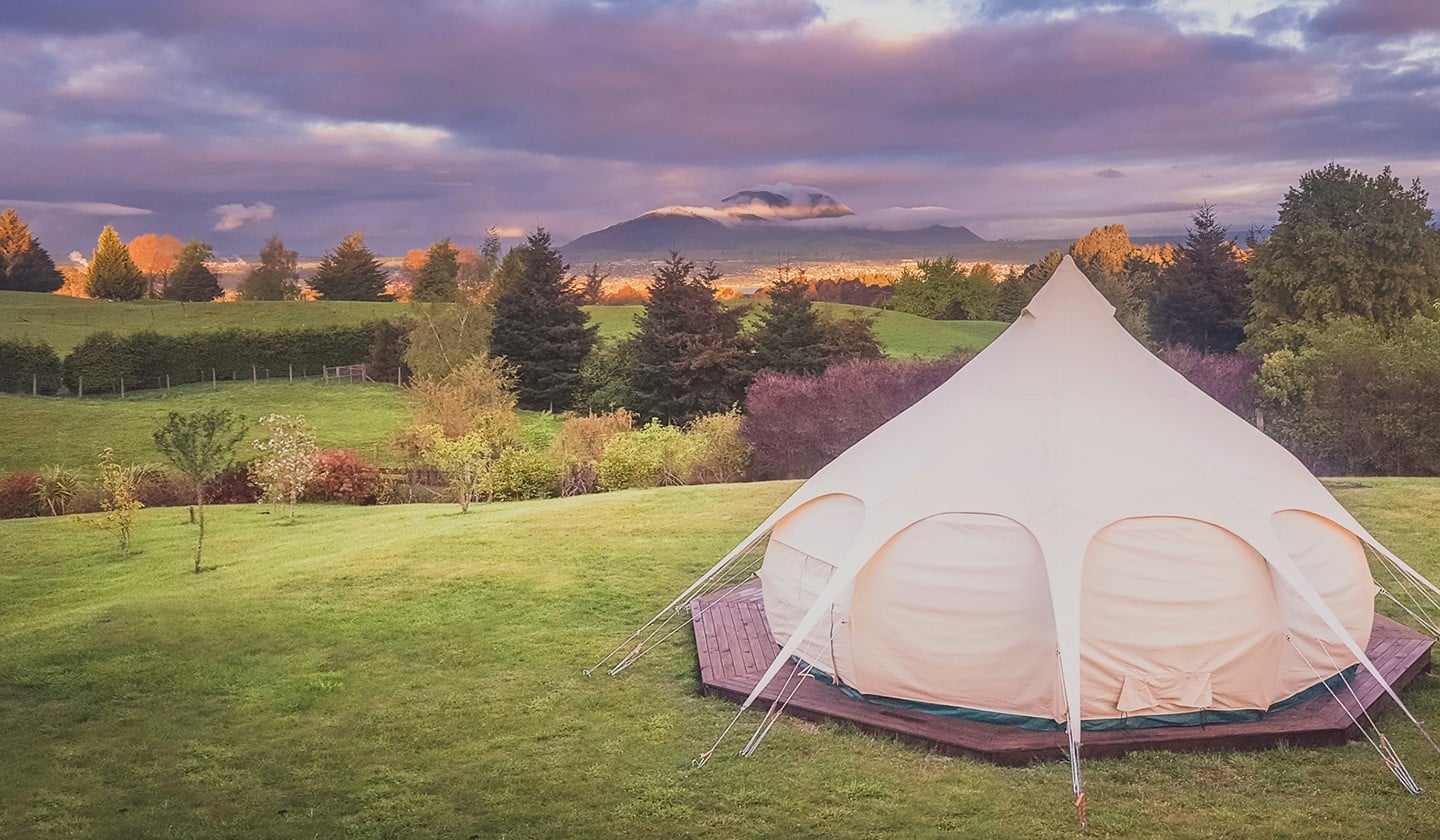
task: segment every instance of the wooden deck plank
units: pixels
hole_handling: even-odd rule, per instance
[[[1064,732],[1038,732],[882,706],[848,696],[838,688],[807,679],[787,706],[786,712],[802,719],[846,721],[864,730],[928,746],[948,753],[970,755],[1004,765],[1063,758],[1065,743]],[[1271,714],[1257,722],[1086,733],[1082,753],[1085,757],[1121,755],[1135,749],[1163,749],[1172,751],[1262,749],[1285,743],[1296,745],[1337,745],[1360,737],[1345,709],[1327,692],[1295,707]],[[703,688],[706,692],[739,702],[748,696],[779,650],[765,618],[759,580],[753,580],[691,602]],[[1386,618],[1377,615],[1368,654],[1386,680],[1398,691],[1430,667],[1432,640]],[[1394,705],[1384,690],[1363,668],[1351,685],[1372,717]],[[767,704],[777,696],[782,678],[766,688],[759,697]],[[1336,691],[1350,706],[1355,702],[1343,686]]]

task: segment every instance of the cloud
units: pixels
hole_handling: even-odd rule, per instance
[[[251,205],[236,203],[219,205],[211,209],[211,213],[219,217],[211,230],[217,231],[229,231],[237,229],[249,223],[273,218],[275,209],[272,205],[264,202],[257,202]]]
[[[0,206],[12,206],[23,209],[28,208],[38,210],[57,210],[76,214],[115,217],[116,216],[138,216],[151,215],[154,211],[147,209],[106,202],[88,201],[42,201],[11,199],[0,199]]]
[[[1125,173],[1117,169],[1111,168],[1107,168],[1095,172],[1094,174],[1097,178],[1108,179],[1116,179],[1125,177]]]
[[[82,268],[88,268],[89,262],[80,251],[71,251],[68,255],[69,260],[76,265]]]

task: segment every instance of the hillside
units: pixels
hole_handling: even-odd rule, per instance
[[[142,510],[133,556],[118,558],[109,535],[64,518],[0,522],[0,705],[0,837],[566,837],[872,836],[1077,837],[1068,766],[1060,760],[1015,770],[948,758],[842,727],[782,718],[754,758],[735,755],[761,718],[748,713],[703,771],[689,766],[735,715],[731,703],[699,697],[693,643],[683,632],[619,677],[580,673],[749,531],[796,486],[783,483],[657,489],[484,507],[463,517],[450,506],[302,506],[297,523],[285,526],[256,505],[211,508],[205,574],[187,572],[194,533],[182,509]],[[1440,836],[1440,809],[1433,807],[1440,760],[1394,713],[1381,721],[1426,794],[1407,796],[1367,745],[1245,754],[1148,754],[1085,762],[1090,829],[1095,838]],[[1433,577],[1440,571],[1440,481],[1367,479],[1346,481],[1336,492],[1377,536]],[[1422,677],[1406,698],[1423,720],[1440,717],[1440,684]]]

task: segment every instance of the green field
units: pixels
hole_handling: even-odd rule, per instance
[[[0,339],[45,341],[63,357],[92,332],[107,331],[121,335],[146,330],[168,334],[236,328],[268,329],[312,327],[348,324],[404,315],[409,309],[404,304],[324,301],[184,303],[165,301],[112,302],[24,292],[0,291]],[[995,322],[945,322],[899,313],[838,304],[817,304],[821,309],[837,312],[857,312],[877,315],[876,334],[890,356],[937,358],[958,349],[979,350],[1001,333],[1005,325]],[[603,337],[618,338],[633,332],[635,316],[642,310],[640,306],[596,306],[584,308]]]
[[[589,665],[742,537],[794,488],[793,482],[653,490],[487,506],[461,517],[452,506],[302,507],[298,523],[287,526],[255,506],[214,507],[206,538],[211,572],[187,572],[193,532],[182,509],[142,510],[134,556],[119,559],[108,535],[63,518],[0,522],[0,837],[720,837],[1327,838],[1440,836],[1440,759],[1393,713],[1382,720],[1425,794],[1406,795],[1367,744],[1246,754],[1148,754],[1085,762],[1091,827],[1078,831],[1063,760],[1013,770],[941,756],[844,727],[783,719],[752,759],[735,755],[760,717],[750,712],[702,771],[689,766],[731,720],[733,705],[699,696],[693,642],[683,633],[618,678],[580,674]],[[1433,577],[1440,571],[1440,480],[1343,481],[1336,492],[1378,537]],[[1406,697],[1420,719],[1440,721],[1440,684],[1426,675]]]

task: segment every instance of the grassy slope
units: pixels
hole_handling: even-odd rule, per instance
[[[843,304],[821,303],[816,306],[823,311],[841,315],[863,314],[875,316],[875,333],[888,355],[894,358],[917,356],[925,358],[939,358],[959,349],[978,351],[995,339],[1008,325],[991,321],[937,321],[903,313]],[[586,307],[592,322],[600,326],[600,336],[607,338],[621,338],[634,330],[634,317],[641,312],[641,306],[605,306],[601,307]]]
[[[734,755],[760,716],[749,714],[704,771],[688,766],[734,715],[730,703],[698,697],[692,642],[684,633],[617,679],[579,672],[731,546],[793,489],[793,482],[644,491],[484,507],[466,517],[438,505],[384,508],[306,507],[293,527],[249,507],[215,508],[209,554],[217,569],[198,576],[186,572],[192,532],[180,510],[143,510],[137,555],[119,560],[107,535],[63,519],[0,522],[0,836],[420,836],[481,837],[862,836],[1076,837],[1067,768],[1059,761],[1019,770],[949,759],[835,726],[782,720],[755,758]],[[1440,837],[1440,759],[1392,714],[1386,728],[1427,793],[1413,798],[1402,791],[1367,746],[1213,755],[1144,754],[1086,762],[1091,837]],[[1440,480],[1347,481],[1338,494],[1382,540],[1434,577],[1440,570]],[[1424,676],[1408,698],[1420,718],[1440,720],[1440,685]]]

